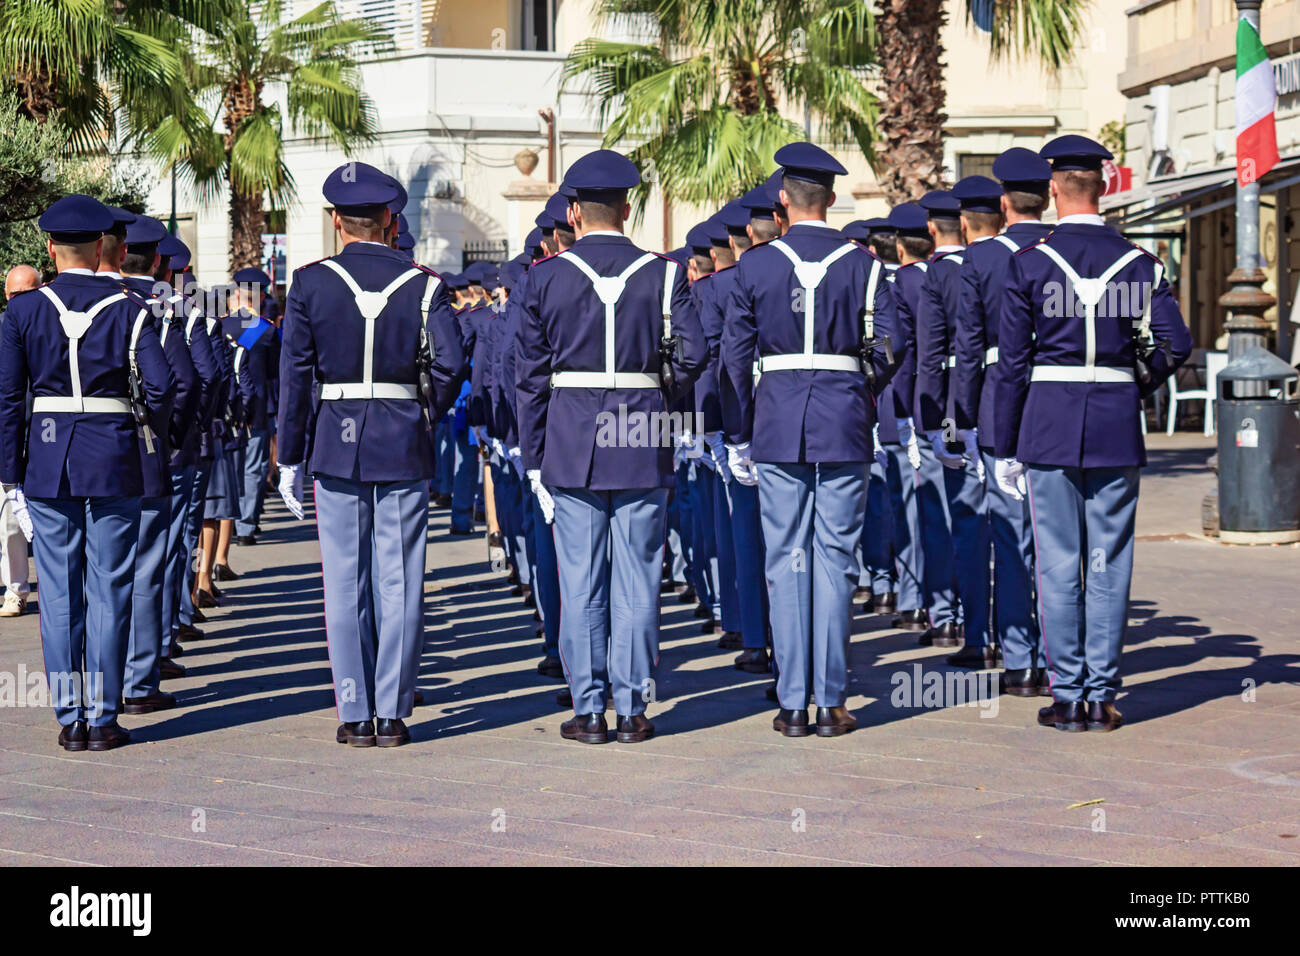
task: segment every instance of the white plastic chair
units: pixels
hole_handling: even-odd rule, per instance
[[[1228,355],[1226,351],[1214,351],[1206,353],[1206,380],[1209,397],[1206,408],[1204,435],[1209,436],[1215,434],[1216,429],[1215,414],[1217,391],[1217,378],[1220,372],[1225,368],[1228,361]]]
[[[1213,405],[1212,387],[1208,382],[1208,352],[1207,354],[1207,387],[1198,389],[1179,389],[1176,372],[1167,379],[1169,394],[1169,405],[1167,421],[1167,435],[1172,436],[1175,430],[1179,402],[1198,401],[1204,402],[1204,435],[1213,435],[1212,409]]]

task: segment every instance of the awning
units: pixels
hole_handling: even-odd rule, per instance
[[[1216,169],[1155,178],[1143,186],[1102,198],[1101,207],[1108,219],[1121,228],[1170,224],[1225,208],[1235,203],[1236,165]],[[1261,181],[1261,194],[1267,194],[1300,182],[1300,155],[1281,160]],[[1185,208],[1191,203],[1224,190],[1233,190],[1232,195],[1190,210]]]

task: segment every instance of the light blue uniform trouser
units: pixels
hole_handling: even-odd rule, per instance
[[[1005,494],[993,479],[995,458],[989,451],[982,454],[985,466],[988,521],[994,561],[993,619],[991,631],[1001,644],[1005,666],[1009,669],[1043,668],[1047,666],[1042,639],[1033,610],[1033,539],[1026,501],[1013,499]]]
[[[187,625],[193,625],[194,606],[192,600],[192,592],[198,567],[197,553],[199,538],[204,519],[206,494],[213,464],[212,459],[200,460],[196,467],[187,507],[183,541],[183,549],[185,553],[183,582],[181,591],[179,621]]]
[[[561,603],[556,551],[551,525],[546,522],[541,506],[534,495],[528,494],[528,504],[532,517],[532,535],[535,549],[534,580],[534,593],[543,624],[544,652],[546,657],[558,657],[561,611]]]
[[[1028,496],[1035,543],[1039,618],[1052,678],[1053,697],[1061,702],[1114,700],[1120,687],[1119,665],[1126,628],[1133,559],[1134,533],[1140,470],[1136,467],[1094,468],[1028,466],[1027,470]]]
[[[868,467],[866,462],[848,463],[794,464],[759,463],[757,467],[760,508],[766,552],[766,567],[774,650],[778,666],[777,693],[782,709],[801,710],[807,706],[810,689],[818,707],[842,706],[847,696],[847,658],[853,612],[852,599],[858,576],[857,550],[865,514]]]
[[[33,552],[40,589],[40,632],[44,661],[57,721],[65,726],[81,719],[95,726],[110,726],[118,717],[131,623],[132,594],[141,505],[139,497],[100,497],[96,498],[28,499],[34,530]]]
[[[171,468],[172,493],[168,506],[167,551],[165,559],[162,605],[162,626],[163,654],[167,653],[173,635],[176,631],[182,618],[182,593],[185,589],[187,554],[185,541],[188,531],[189,507],[192,496],[196,470],[195,465]]]
[[[456,530],[467,531],[474,527],[474,507],[477,488],[478,464],[477,446],[470,446],[468,431],[453,436],[454,458],[451,516],[451,527]]]
[[[896,574],[893,557],[893,513],[890,506],[888,482],[885,465],[873,457],[870,467],[867,496],[867,506],[861,547],[862,567],[858,584],[870,587],[874,595],[881,595],[896,591]]]
[[[718,472],[713,472],[714,490],[714,535],[717,569],[717,593],[719,612],[717,618],[725,632],[738,632],[741,628],[741,617],[737,583],[737,569],[730,490],[736,483],[727,483]]]
[[[135,562],[129,637],[123,683],[124,696],[130,698],[143,697],[158,690],[160,681],[159,659],[163,649],[163,600],[170,514],[170,496],[141,498],[141,506]]]
[[[767,647],[768,631],[768,596],[764,576],[764,549],[762,525],[760,520],[758,490],[756,486],[747,486],[733,480],[728,487],[732,509],[732,527],[735,550],[736,586],[739,603],[742,646],[748,650]]]
[[[520,586],[532,587],[531,567],[528,555],[523,513],[523,491],[520,479],[509,462],[491,465],[498,523],[508,555],[518,575]]]
[[[925,606],[929,612],[931,625],[939,625],[957,619],[959,608],[956,602],[953,584],[953,547],[950,516],[945,489],[944,469],[927,441],[919,440],[921,468],[916,472],[918,507],[924,566]]]
[[[668,545],[673,557],[672,573],[673,581],[694,586],[696,580],[694,566],[693,543],[693,516],[688,475],[690,466],[684,463],[675,470],[675,488],[669,508],[668,531]]]
[[[715,620],[720,616],[716,537],[714,526],[714,484],[712,471],[696,459],[688,463],[692,521],[693,566],[695,573],[695,585],[699,602],[711,611]]]
[[[235,535],[253,535],[260,516],[264,501],[269,461],[269,433],[267,429],[250,429],[244,449],[242,473],[239,477],[242,482],[240,497],[240,517],[235,523]]]
[[[424,580],[429,487],[427,479],[377,483],[317,475],[314,486],[316,515],[322,556],[326,631],[339,719],[346,722],[410,717],[424,639]]]
[[[990,563],[990,546],[984,485],[980,480],[976,463],[963,458],[963,468],[943,468],[945,495],[950,515],[953,547],[953,574],[956,595],[960,604],[965,643],[973,647],[981,647],[988,643],[988,618]]]
[[[659,629],[659,593],[667,504],[667,488],[609,491],[570,488],[552,490],[555,503],[554,539],[558,563],[561,598],[559,650],[577,714],[603,713],[607,688],[611,689],[617,716],[632,716],[643,713],[653,696],[652,675],[658,659]]]
[[[450,495],[453,491],[456,453],[455,449],[454,426],[450,416],[446,416],[437,423],[435,430],[435,443],[436,465],[435,490],[438,495]]]
[[[891,526],[893,551],[897,576],[897,606],[899,610],[919,610],[926,606],[924,585],[925,577],[924,551],[922,544],[918,492],[918,474],[909,461],[905,446],[898,444],[884,444],[888,460],[885,472],[892,518]]]

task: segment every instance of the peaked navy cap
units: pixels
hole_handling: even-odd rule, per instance
[[[115,219],[112,211],[97,199],[83,194],[69,194],[52,203],[39,218],[38,225],[40,230],[50,235],[56,243],[77,244],[96,241],[113,228]]]
[[[835,175],[845,175],[848,171],[830,154],[811,142],[795,142],[782,147],[775,152],[774,160],[782,166],[783,177],[811,182],[828,187],[832,186]]]
[[[322,187],[323,196],[342,213],[365,210],[378,206],[386,207],[399,198],[402,188],[394,178],[371,165],[359,162],[349,162],[337,168],[329,174]]]
[[[995,160],[992,167],[993,176],[1004,184],[1005,189],[1013,189],[1013,184],[1030,187],[1027,191],[1038,191],[1050,181],[1052,170],[1051,164],[1037,153],[1024,147],[1013,147],[1000,154]]]
[[[1087,170],[1100,170],[1103,160],[1113,159],[1113,154],[1101,144],[1087,137],[1075,134],[1069,134],[1053,139],[1042,148],[1039,154],[1042,158],[1051,161],[1052,171]]]
[[[962,179],[953,188],[952,195],[958,199],[961,209],[970,211],[1000,213],[1001,209],[1001,200],[1004,190],[1000,183],[986,176],[974,175]]]

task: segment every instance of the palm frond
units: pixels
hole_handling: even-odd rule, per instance
[[[985,0],[991,5],[990,58],[995,61],[1032,58],[1041,61],[1049,70],[1056,71],[1071,62],[1077,49],[1091,5],[1090,0]],[[975,0],[966,0],[965,11],[968,24],[975,22]]]

